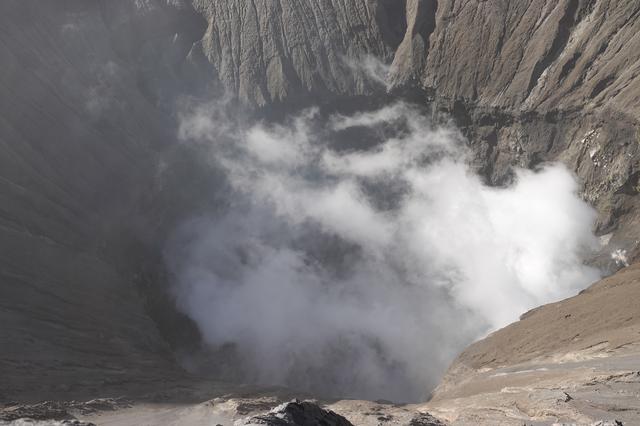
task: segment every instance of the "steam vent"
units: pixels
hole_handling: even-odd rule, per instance
[[[627,426],[640,425],[640,0],[0,0],[0,425],[405,426]]]

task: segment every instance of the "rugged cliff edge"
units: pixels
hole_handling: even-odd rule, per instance
[[[574,171],[583,184],[583,196],[599,210],[597,229],[604,246],[596,262],[612,271],[638,259],[640,247],[640,2],[620,0],[461,1],[457,0],[318,0],[299,2],[280,0],[63,0],[59,1],[7,0],[0,3],[0,325],[0,401],[120,394],[143,382],[141,394],[163,381],[185,378],[174,358],[175,350],[198,343],[198,330],[176,310],[166,291],[161,252],[168,230],[187,211],[197,211],[206,188],[200,174],[211,173],[175,142],[174,105],[183,94],[206,99],[222,93],[255,110],[265,107],[286,111],[313,102],[332,108],[347,108],[350,101],[361,105],[407,94],[430,108],[435,118],[451,115],[469,138],[477,169],[494,185],[509,181],[511,166],[532,167],[549,160],[561,160]],[[462,424],[495,415],[508,422],[529,418],[589,421],[614,410],[623,419],[637,418],[637,369],[638,317],[633,305],[640,279],[634,265],[569,300],[532,311],[519,322],[470,347],[457,359],[427,409]],[[360,411],[383,414],[367,417],[373,423],[390,413],[410,424],[418,409],[345,401],[334,406],[335,412],[365,424]],[[606,398],[630,398],[624,407],[593,399],[594,391]],[[522,378],[538,387],[522,387]]]

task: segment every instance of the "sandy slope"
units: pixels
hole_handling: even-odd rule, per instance
[[[458,424],[475,424],[479,418],[498,424],[521,424],[525,420],[538,420],[544,422],[560,420],[584,422],[618,419],[632,425],[640,422],[640,292],[640,265],[636,264],[620,271],[616,274],[595,284],[575,297],[537,308],[523,315],[521,320],[472,345],[458,357],[435,392],[433,400],[424,407]]]

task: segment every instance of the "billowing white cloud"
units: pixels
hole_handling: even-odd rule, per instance
[[[176,276],[175,289],[180,307],[197,322],[207,343],[213,347],[233,343],[245,380],[298,387],[324,394],[417,401],[425,397],[456,353],[473,339],[517,319],[520,314],[537,305],[570,295],[598,278],[598,271],[583,264],[583,256],[598,243],[591,232],[594,211],[578,198],[575,179],[562,165],[548,165],[537,171],[517,170],[515,183],[505,188],[490,188],[468,169],[462,138],[454,129],[434,128],[415,108],[399,103],[374,111],[325,119],[314,110],[307,111],[288,124],[243,126],[220,121],[219,107],[198,108],[183,116],[180,137],[210,145],[212,161],[224,170],[233,192],[226,212],[185,224],[166,254]],[[350,147],[349,136],[373,138],[366,149]]]

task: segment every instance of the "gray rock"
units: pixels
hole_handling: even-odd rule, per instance
[[[5,424],[13,424],[18,421],[23,421],[19,424],[32,424],[63,425],[96,426],[92,423],[78,420],[72,415],[68,411],[70,404],[53,401],[46,401],[41,403],[30,405],[18,405],[0,409],[0,425]]]
[[[446,426],[446,424],[433,416],[427,413],[421,413],[411,419],[408,426]]]
[[[264,415],[259,415],[237,422],[236,425],[258,425],[281,426],[354,426],[348,420],[332,411],[323,409],[313,402],[307,401],[292,400],[292,401],[280,405]]]
[[[437,89],[439,95],[452,99],[463,99],[487,106],[509,109],[513,111],[608,107],[630,114],[637,119],[640,115],[640,100],[632,94],[640,90],[640,80],[634,70],[640,57],[640,40],[635,36],[640,28],[640,20],[636,19],[640,11],[640,4],[621,0],[592,1],[578,0],[536,0],[532,2],[462,2],[454,0],[437,1],[437,10],[425,10],[424,14],[435,13],[435,27],[430,36],[429,48],[421,74],[423,85]]]
[[[373,56],[384,62],[390,62],[404,25],[401,2],[351,0],[347,1],[329,0],[297,2],[274,0],[226,1],[195,0],[193,6],[207,18],[208,27],[202,40],[193,47],[208,59],[214,70],[212,77],[219,79],[225,89],[246,103],[261,105],[295,99],[311,93],[319,95],[351,95],[370,94],[381,87],[367,75],[365,56]],[[395,19],[390,23],[389,16]]]

